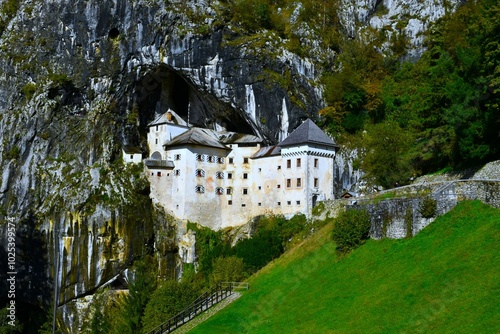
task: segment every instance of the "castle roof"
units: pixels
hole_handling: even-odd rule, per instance
[[[127,154],[142,154],[142,149],[140,147],[136,146],[128,145],[124,145],[122,149]]]
[[[285,139],[277,145],[281,147],[292,146],[296,146],[302,144],[316,144],[336,148],[339,146],[309,118],[298,127]]]
[[[165,113],[163,114],[158,117],[152,122],[148,124],[149,127],[159,125],[166,124],[170,124],[184,126],[189,126],[187,122],[186,122],[177,114],[172,110],[170,109]]]
[[[262,139],[256,136],[248,134],[237,133],[233,132],[215,132],[218,137],[220,142],[226,144],[254,144],[261,143]]]
[[[165,144],[166,147],[172,147],[186,145],[198,145],[211,147],[223,149],[228,150],[228,148],[222,144],[217,136],[214,131],[207,129],[194,127],[187,131],[175,137],[170,141]]]
[[[165,144],[165,146],[170,147],[185,145],[199,145],[229,150],[229,148],[224,145],[231,144],[257,144],[262,142],[262,139],[253,135],[223,131],[225,132],[220,132],[204,128],[193,127],[190,130],[175,137],[170,141]]]
[[[280,155],[281,151],[281,149],[280,147],[276,145],[277,146],[273,146],[263,147],[250,158],[254,159],[262,158]]]

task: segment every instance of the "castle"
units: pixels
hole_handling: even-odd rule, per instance
[[[170,210],[172,215],[180,219],[193,221],[216,230],[226,227],[245,224],[253,217],[269,213],[282,214],[288,217],[298,213],[308,216],[317,202],[333,199],[333,170],[334,158],[339,146],[314,123],[309,118],[277,145],[264,147],[262,140],[256,136],[225,131],[217,131],[204,128],[192,127],[174,112],[170,110],[149,124],[148,141],[150,157],[144,161],[151,186],[151,196],[153,201]],[[137,160],[137,154],[124,154],[130,162]]]

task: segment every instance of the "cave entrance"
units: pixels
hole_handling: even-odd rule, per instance
[[[197,127],[214,128],[215,124],[221,125],[229,131],[251,134],[255,134],[251,126],[241,114],[227,103],[221,102],[211,94],[203,90],[190,81],[179,73],[165,65],[161,65],[147,72],[137,83],[134,90],[134,100],[138,108],[141,122],[141,128],[145,131],[148,123],[154,120],[155,116],[164,113],[169,109],[173,110],[186,121]]]

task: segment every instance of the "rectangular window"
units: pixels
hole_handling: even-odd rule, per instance
[[[248,179],[248,173],[243,173],[243,179]]]
[[[277,202],[277,205],[280,206],[281,206],[281,202]]]
[[[180,160],[181,159],[181,155],[179,154],[175,154],[174,156],[174,160]]]
[[[296,204],[299,205],[300,205],[301,202],[300,201],[296,201]]]
[[[291,168],[291,159],[288,159],[287,162],[287,168]]]
[[[258,190],[261,190],[261,186],[258,186]]]
[[[246,207],[246,204],[243,204],[240,206],[245,207]]]
[[[224,191],[223,188],[219,187],[217,189],[216,187],[215,193],[218,195],[223,195]]]
[[[314,178],[314,187],[317,188],[319,187],[319,179],[318,178]]]
[[[224,179],[224,172],[220,171],[218,172],[216,172],[216,178],[219,179]]]
[[[203,160],[203,155],[201,154],[197,154],[196,157],[196,161],[202,162]]]
[[[299,157],[296,162],[296,166],[299,167],[301,167],[301,160]]]
[[[158,139],[155,139],[155,144],[158,144]]]
[[[262,205],[259,201],[258,206],[262,206]]]
[[[286,186],[287,188],[291,188],[292,184],[291,183],[291,179],[286,179]]]
[[[234,162],[234,161],[233,157],[229,157],[228,159],[228,163],[231,164],[235,163]]]
[[[242,195],[247,195],[248,193],[248,189],[246,188],[244,188],[242,192],[244,194]]]
[[[301,178],[297,178],[296,183],[297,188],[303,187],[302,186]]]
[[[281,168],[280,164],[279,166],[278,164],[277,169],[280,170]]]
[[[156,130],[157,132],[159,128],[157,124],[156,126]]]
[[[277,188],[280,189],[281,187],[280,183],[279,185],[278,183]]]
[[[249,158],[248,157],[244,157],[243,162],[244,164],[248,164],[249,160]]]
[[[228,200],[228,205],[232,205],[232,200]]]
[[[205,192],[205,188],[201,185],[197,185],[195,188],[195,192],[198,193],[203,193]]]
[[[231,173],[227,173],[227,177],[228,179],[232,179],[232,175],[234,174]]]
[[[291,201],[287,201],[287,205],[290,206],[291,206]]]
[[[162,173],[161,172],[157,172],[157,176],[160,177],[162,176]]]
[[[218,157],[217,159],[217,163],[222,164],[224,163],[224,157]]]
[[[319,167],[319,160],[320,159],[316,158],[314,160],[314,167],[317,168]]]
[[[232,188],[227,188],[226,190],[226,194],[229,195],[233,194],[232,193]]]
[[[175,171],[174,169],[174,174],[175,176],[179,176],[180,174],[180,169],[176,169]]]
[[[130,159],[133,159],[133,155],[130,155]]]
[[[204,177],[205,175],[205,171],[200,169],[197,169],[195,172],[195,176],[198,177]]]

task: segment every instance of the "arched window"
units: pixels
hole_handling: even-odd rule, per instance
[[[151,155],[151,159],[156,160],[162,160],[162,156],[160,152],[156,151]]]

